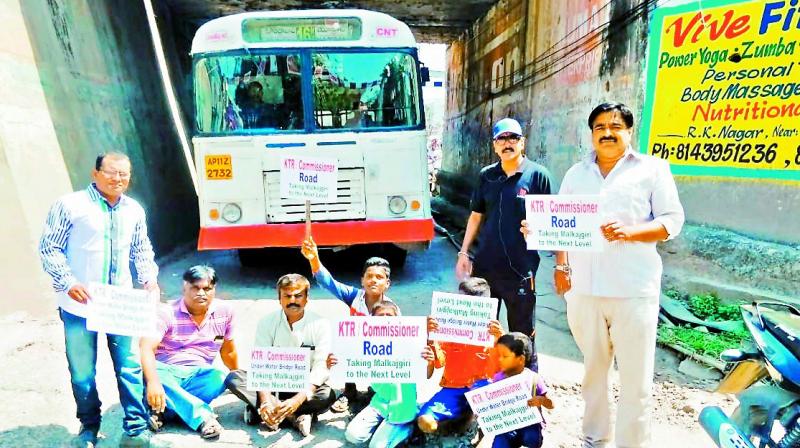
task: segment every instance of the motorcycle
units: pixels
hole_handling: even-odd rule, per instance
[[[699,416],[699,422],[719,448],[779,448],[800,447],[800,310],[788,304],[769,302],[755,302],[740,307],[744,323],[755,344],[755,350],[730,349],[722,352],[721,360],[737,364],[721,382],[718,391],[725,393],[736,393],[739,405],[729,418],[718,406],[704,407]]]

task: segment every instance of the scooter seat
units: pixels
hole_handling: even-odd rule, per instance
[[[761,315],[764,321],[765,326],[770,333],[777,339],[794,355],[797,360],[800,360],[800,316],[787,312],[774,310],[766,308],[761,308]]]

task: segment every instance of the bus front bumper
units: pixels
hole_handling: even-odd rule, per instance
[[[433,219],[425,219],[346,221],[330,222],[312,222],[312,235],[316,243],[321,246],[333,246],[378,243],[407,243],[432,241],[434,234]],[[305,222],[284,224],[267,224],[221,227],[201,227],[198,240],[198,250],[233,249],[275,247],[299,247],[305,235]]]

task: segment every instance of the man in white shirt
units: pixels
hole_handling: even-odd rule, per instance
[[[565,295],[570,329],[584,357],[585,373],[582,392],[586,407],[583,420],[584,447],[604,447],[610,443],[611,433],[609,391],[609,370],[616,356],[621,385],[616,422],[616,447],[623,448],[650,446],[649,416],[654,367],[662,263],[655,244],[678,236],[684,221],[684,214],[668,162],[633,150],[630,145],[633,129],[633,114],[627,106],[619,103],[603,103],[591,112],[588,123],[592,133],[593,151],[569,169],[561,184],[560,194],[600,194],[605,223],[600,228],[605,239],[603,252],[558,252],[554,277],[557,293]]]
[[[287,274],[278,279],[277,286],[281,309],[270,314],[261,319],[257,326],[254,347],[308,347],[311,351],[310,389],[295,393],[263,391],[257,392],[257,400],[253,401],[252,393],[246,390],[246,373],[240,370],[231,372],[227,380],[227,387],[249,405],[245,415],[245,420],[249,422],[253,419],[248,415],[252,410],[257,410],[259,417],[272,432],[285,420],[289,421],[304,437],[309,435],[312,421],[316,416],[329,408],[336,398],[335,393],[328,384],[329,370],[326,365],[326,360],[331,348],[331,331],[329,321],[305,309],[308,299],[310,283],[304,276],[297,274]]]
[[[159,294],[157,279],[158,271],[147,229],[144,209],[139,203],[125,194],[131,180],[131,164],[128,156],[113,151],[96,157],[91,183],[87,188],[63,196],[51,207],[40,242],[39,250],[43,268],[52,278],[54,290],[58,293],[59,314],[64,326],[66,354],[77,416],[81,423],[79,434],[71,445],[87,448],[96,446],[101,420],[101,404],[96,383],[97,333],[86,328],[87,304],[90,299],[88,285],[94,283],[132,287],[133,283],[130,262],[135,264],[138,283],[155,294]],[[138,357],[132,349],[133,337],[109,334],[106,338],[116,377],[123,416],[123,433],[120,447],[144,447],[158,444],[147,429],[148,412],[142,400],[143,392],[142,370]]]

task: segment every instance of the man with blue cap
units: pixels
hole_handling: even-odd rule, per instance
[[[516,331],[533,336],[535,319],[535,275],[540,261],[537,251],[528,251],[523,235],[519,232],[519,222],[525,218],[524,196],[530,194],[551,194],[551,174],[546,168],[529,160],[524,154],[525,140],[520,123],[512,118],[505,118],[494,124],[492,146],[500,161],[482,169],[471,199],[471,211],[456,267],[457,275],[460,281],[471,275],[484,278],[489,282],[492,297],[500,299],[506,306],[509,331]],[[480,234],[480,243],[474,257],[474,267],[469,252],[470,246]],[[533,370],[539,370],[535,349],[530,363]]]

